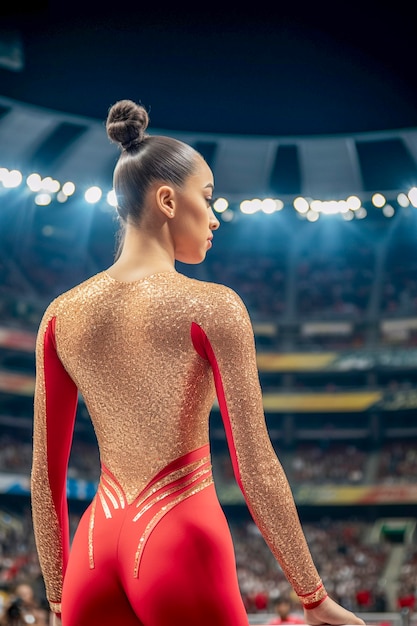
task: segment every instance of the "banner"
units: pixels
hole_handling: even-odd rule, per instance
[[[0,494],[8,494],[30,496],[30,477],[22,474],[8,473],[0,473]],[[67,497],[71,499],[84,500],[91,501],[95,494],[97,487],[97,483],[79,479],[67,479]]]
[[[29,396],[33,396],[35,387],[35,380],[34,376],[15,373],[11,373],[3,371],[0,371],[0,392],[11,394]]]
[[[299,486],[292,486],[293,497],[297,505],[318,506],[375,505],[379,504],[388,505],[400,505],[417,504],[417,485],[413,484],[371,485],[313,485],[306,483]],[[232,482],[227,484],[220,484],[216,489],[220,502],[225,505],[237,505],[245,502],[239,487]]]
[[[34,333],[8,328],[0,327],[0,345],[1,347],[30,352],[35,352],[36,335]]]

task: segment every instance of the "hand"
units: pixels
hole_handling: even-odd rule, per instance
[[[60,618],[55,614],[54,613],[50,613],[50,626],[62,626],[62,622]]]
[[[353,613],[345,609],[330,598],[328,597],[317,607],[310,610],[304,610],[304,615],[305,623],[312,626],[318,626],[323,624],[336,626],[347,625],[365,625],[365,622]]]

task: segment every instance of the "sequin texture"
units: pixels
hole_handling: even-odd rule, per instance
[[[229,288],[188,278],[174,271],[160,273],[131,283],[118,282],[103,271],[56,299],[46,316],[56,315],[56,344],[58,357],[84,399],[96,433],[102,463],[110,472],[127,504],[132,504],[148,483],[169,463],[209,442],[209,415],[215,399],[213,372],[209,361],[195,350],[191,337],[192,323],[203,329],[213,350],[221,376],[236,456],[239,476],[247,503],[258,526],[297,593],[309,593],[316,590],[320,581],[301,528],[288,482],[273,449],[266,427],[251,323],[241,299]],[[49,596],[59,600],[62,580],[59,533],[54,524],[54,508],[46,486],[47,474],[35,478],[35,499],[37,503],[37,537]],[[34,425],[39,430],[37,455],[41,455],[46,468],[46,449],[42,442],[45,437],[45,419],[41,418]],[[39,416],[45,411],[40,367],[36,405]]]

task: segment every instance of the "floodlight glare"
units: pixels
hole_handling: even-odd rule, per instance
[[[40,193],[35,196],[35,203],[39,206],[48,206],[51,202],[51,197],[49,193]]]
[[[36,192],[40,190],[41,188],[41,183],[42,181],[41,176],[37,173],[32,173],[27,177],[26,182],[27,185],[32,192]]]
[[[307,200],[302,197],[298,197],[294,199],[293,204],[294,208],[300,213],[305,214],[309,209],[309,204]]]
[[[117,207],[117,201],[116,194],[114,189],[113,189],[107,193],[107,201],[109,205],[113,207]]]
[[[227,209],[229,205],[228,201],[224,198],[219,198],[217,199],[216,199],[213,205],[214,210],[219,213],[222,213],[227,210]]]
[[[385,204],[386,203],[386,199],[383,194],[379,193],[375,193],[372,197],[372,202],[374,206],[378,208],[382,208]]]
[[[84,195],[86,201],[91,204],[97,203],[101,198],[102,196],[102,190],[97,186],[93,186],[86,190],[86,191]]]
[[[409,190],[408,194],[408,197],[412,205],[417,208],[417,187],[413,187]]]
[[[10,170],[7,175],[4,175],[3,180],[3,186],[6,188],[13,188],[18,187],[21,183],[23,179],[23,177],[20,171],[16,170]]]
[[[70,196],[74,194],[75,190],[75,185],[73,182],[69,181],[68,181],[62,186],[62,190],[63,192],[66,196]]]

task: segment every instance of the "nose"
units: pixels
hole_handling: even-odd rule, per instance
[[[218,219],[214,213],[212,209],[210,212],[209,226],[210,230],[216,230],[219,228],[220,224],[219,220]]]

